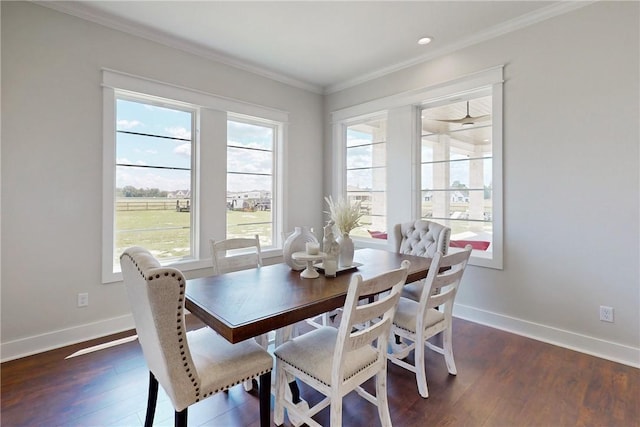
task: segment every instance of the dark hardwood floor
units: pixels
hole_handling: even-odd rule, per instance
[[[449,376],[442,356],[428,351],[427,373],[430,398],[422,399],[418,394],[413,374],[390,363],[388,373],[388,391],[392,421],[397,426],[640,426],[640,370],[457,319],[454,324],[454,351],[459,375]],[[1,426],[142,426],[145,412],[148,374],[138,343],[134,340],[79,356],[66,358],[82,348],[129,336],[133,331],[1,364]],[[258,400],[256,391],[246,393],[240,385],[225,393],[220,393],[191,407],[189,413],[189,426],[258,426]],[[376,408],[353,393],[344,399],[343,426],[379,426]],[[160,391],[155,426],[173,425],[173,409],[166,395]],[[302,396],[312,403],[319,401],[319,395],[301,384]],[[329,417],[327,408],[315,418],[324,425],[328,425]],[[191,327],[199,327],[197,321],[190,320]],[[367,388],[373,392],[373,383],[368,383]]]

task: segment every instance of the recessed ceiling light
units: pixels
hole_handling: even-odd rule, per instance
[[[432,40],[430,37],[423,37],[418,40],[418,44],[423,45],[429,44]]]

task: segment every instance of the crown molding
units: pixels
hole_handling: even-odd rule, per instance
[[[118,18],[105,16],[94,12],[82,3],[70,1],[57,1],[31,0],[33,3],[107,27],[130,34],[196,55],[279,82],[311,92],[326,95],[337,92],[434,59],[549,19],[579,9],[599,0],[590,0],[561,1],[497,25],[486,30],[452,44],[417,57],[362,75],[358,77],[324,87],[300,80],[248,62],[236,59],[209,48],[204,47],[195,43],[185,41],[152,29],[131,23]]]
[[[324,90],[321,86],[302,81],[291,77],[245,61],[241,61],[218,52],[212,49],[203,47],[195,43],[185,41],[152,29],[131,23],[119,18],[105,16],[94,12],[82,3],[70,1],[55,1],[31,0],[33,3],[113,29],[120,31],[190,53],[239,69],[298,88],[315,93],[322,94]]]
[[[322,94],[326,95],[353,87],[358,85],[413,66],[427,62],[454,52],[529,26],[540,22],[578,9],[593,3],[598,0],[579,0],[577,1],[564,1],[553,4],[489,28],[457,42],[406,61],[391,65],[343,82],[326,86]]]

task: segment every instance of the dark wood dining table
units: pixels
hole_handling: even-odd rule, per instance
[[[230,342],[235,343],[292,325],[296,323],[342,307],[345,301],[348,286],[354,274],[360,274],[365,280],[390,270],[398,268],[403,260],[410,260],[410,265],[407,284],[426,277],[431,260],[424,257],[400,254],[383,250],[366,248],[355,251],[354,262],[362,264],[355,269],[341,272],[335,277],[325,277],[322,273],[319,278],[311,279],[300,278],[300,271],[294,271],[287,265],[283,263],[266,266],[260,268],[186,280],[186,308],[192,313]]]

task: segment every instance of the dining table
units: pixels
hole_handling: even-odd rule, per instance
[[[280,263],[213,276],[190,279],[186,280],[185,306],[194,315],[231,343],[236,343],[271,332],[276,330],[275,347],[291,338],[294,324],[343,307],[350,282],[357,273],[365,280],[400,267],[402,261],[408,260],[410,264],[406,283],[417,281],[426,277],[431,262],[431,258],[397,253],[379,249],[363,248],[355,251],[353,265],[348,268],[340,268],[334,278],[320,274],[315,278],[308,278],[285,263]],[[295,379],[288,377],[289,388],[285,392],[295,404],[309,406],[301,397]]]
[[[301,272],[293,270],[285,263],[275,264],[213,276],[190,279],[186,282],[186,308],[194,315],[230,342],[236,343],[293,325],[298,322],[315,317],[342,307],[345,301],[348,288],[353,275],[358,274],[365,280],[391,270],[399,268],[402,261],[407,259],[410,263],[407,284],[425,278],[432,259],[424,257],[409,255],[378,249],[365,248],[354,251],[354,267],[340,270],[335,277],[326,277],[323,273],[312,279],[301,277]]]

